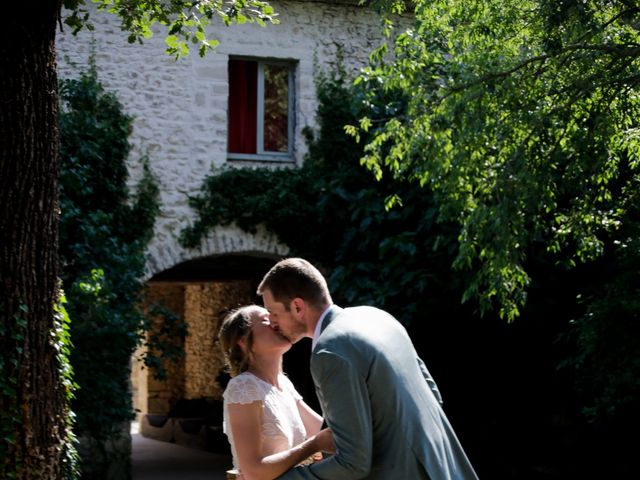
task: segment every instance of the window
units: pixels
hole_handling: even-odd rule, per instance
[[[229,81],[228,148],[228,158],[248,160],[292,160],[293,114],[293,69],[290,63],[274,61],[261,61],[231,58],[228,65]]]

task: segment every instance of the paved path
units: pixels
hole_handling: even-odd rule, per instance
[[[171,443],[154,440],[144,437],[138,433],[132,431],[132,480],[225,480],[225,473],[232,463],[229,456],[192,449]]]

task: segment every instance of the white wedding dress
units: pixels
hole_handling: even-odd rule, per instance
[[[280,374],[279,379],[281,390],[248,372],[243,372],[230,380],[223,394],[224,401],[223,416],[223,431],[228,437],[231,447],[234,469],[238,470],[236,447],[229,424],[228,409],[228,404],[246,404],[261,400],[263,407],[263,422],[261,431],[263,442],[262,457],[282,451],[287,450],[303,441],[306,437],[306,431],[297,406],[297,402],[302,399],[291,382],[284,374]]]

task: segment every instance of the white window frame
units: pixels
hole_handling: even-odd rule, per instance
[[[292,61],[273,59],[233,56],[229,56],[229,60],[237,60],[252,61],[257,63],[257,104],[256,113],[257,117],[256,128],[257,137],[255,154],[239,153],[227,152],[227,160],[256,161],[291,162],[295,161],[294,156],[294,143],[295,119],[294,115],[295,111],[294,105],[295,99],[294,85],[295,63]],[[288,70],[288,143],[287,152],[272,152],[264,150],[264,71],[265,65],[273,65],[286,66]]]

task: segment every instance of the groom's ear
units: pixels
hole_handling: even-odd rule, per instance
[[[304,313],[305,307],[305,303],[303,299],[299,298],[294,298],[291,303],[291,307],[290,309],[293,315],[294,315],[298,318],[302,317]]]

